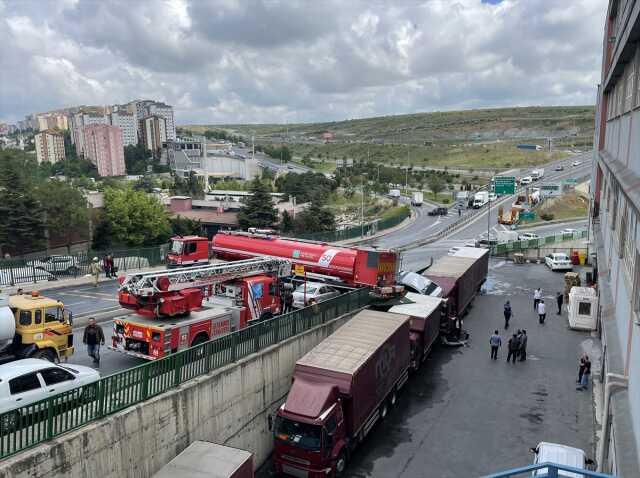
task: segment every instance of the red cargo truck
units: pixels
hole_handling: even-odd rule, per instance
[[[449,316],[461,317],[486,280],[488,269],[488,250],[477,248],[461,248],[465,250],[462,255],[446,256],[442,257],[422,274],[441,288],[443,297],[448,299]]]
[[[292,386],[285,402],[277,412],[274,429],[276,473],[313,478],[334,476],[343,472],[352,451],[362,441],[378,420],[385,417],[389,407],[396,403],[397,393],[407,380],[410,363],[409,316],[369,310],[363,310],[299,360],[295,366]]]
[[[247,451],[203,441],[195,441],[151,478],[198,478],[202,477],[219,478],[254,478],[253,454]]]
[[[441,322],[446,319],[446,300],[414,293],[407,293],[403,300],[407,300],[412,302],[397,305],[390,308],[388,312],[410,316],[411,369],[418,370],[438,338],[440,332]]]

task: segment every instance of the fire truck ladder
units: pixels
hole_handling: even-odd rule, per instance
[[[219,283],[263,273],[275,273],[277,277],[287,277],[291,275],[291,262],[286,259],[267,256],[238,261],[185,268],[127,275],[122,284],[121,289],[137,296],[150,296],[160,292],[176,291],[188,288],[199,288],[212,286]]]

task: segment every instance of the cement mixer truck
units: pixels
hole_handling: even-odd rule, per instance
[[[44,297],[36,292],[12,296],[0,295],[0,363],[4,363],[25,358],[38,358],[56,362],[69,357],[74,353],[72,323],[72,316],[70,312],[64,309],[64,305],[56,300]]]

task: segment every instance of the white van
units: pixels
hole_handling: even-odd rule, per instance
[[[586,469],[586,465],[594,463],[593,461],[586,458],[585,452],[581,449],[559,444],[544,442],[540,442],[536,448],[530,449],[535,455],[534,464],[549,463],[568,466],[579,469]],[[559,470],[557,475],[561,477],[582,478],[582,476],[571,472]],[[532,476],[547,476],[548,472],[545,468],[533,472]]]

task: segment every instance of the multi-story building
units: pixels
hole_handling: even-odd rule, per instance
[[[591,206],[590,221],[592,236],[596,245],[598,287],[600,302],[600,327],[603,347],[602,376],[604,383],[602,399],[602,437],[599,441],[598,458],[599,469],[623,477],[640,476],[640,206],[640,42],[640,0],[609,0],[604,32],[602,72],[596,111],[596,130],[594,140],[594,165],[591,186]]]
[[[77,154],[80,155],[84,155],[85,144],[84,135],[84,129],[86,126],[98,124],[108,124],[108,117],[104,115],[103,109],[97,108],[92,108],[90,109],[82,110],[74,114],[71,118],[71,142],[75,145]]]
[[[125,165],[122,131],[119,127],[103,124],[93,124],[84,127],[83,135],[84,137],[84,154],[92,163],[96,165],[100,176],[121,176],[126,174]]]
[[[141,144],[143,144],[147,150],[154,151],[159,154],[163,144],[167,141],[166,130],[166,124],[164,118],[154,115],[143,118],[139,123],[139,132]]]
[[[122,130],[123,142],[124,146],[135,145],[138,143],[138,123],[135,115],[125,110],[118,110],[109,114],[109,123],[113,126],[117,126]]]
[[[65,155],[64,138],[63,134],[55,130],[44,130],[34,136],[36,155],[38,163],[46,162],[53,163],[65,160]]]
[[[167,105],[163,103],[157,102],[152,102],[147,106],[148,115],[155,115],[165,119],[166,136],[168,140],[176,140],[176,132],[173,109],[172,106]]]

